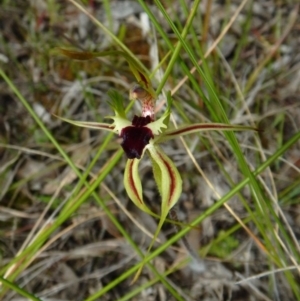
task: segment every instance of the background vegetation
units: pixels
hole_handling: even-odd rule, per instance
[[[299,6],[295,1],[234,1],[171,1],[123,1],[25,0],[2,1],[0,8],[0,277],[0,300],[274,300],[300,300],[299,274],[300,204],[299,176],[300,100],[300,29]],[[147,257],[148,263],[135,283],[131,284],[134,274],[140,266],[142,253],[146,249],[157,226],[157,220],[135,208],[126,195],[123,185],[123,172],[126,159],[120,148],[118,137],[106,133],[78,128],[54,118],[51,113],[72,119],[105,122],[105,116],[112,115],[107,102],[109,89],[115,88],[128,100],[128,91],[134,78],[122,56],[80,61],[56,55],[53,50],[56,46],[88,51],[123,50],[136,56],[149,72],[159,96],[157,103],[158,116],[163,112],[165,104],[162,92],[173,91],[172,126],[200,122],[223,122],[260,127],[260,132],[221,133],[209,132],[166,143],[163,150],[173,159],[183,178],[183,193],[178,205],[178,214],[183,224],[178,234],[171,223],[166,223],[155,247]],[[159,213],[160,199],[152,177],[150,161],[146,159],[141,165],[140,173],[143,180],[145,198],[152,210]],[[182,244],[181,237],[186,237],[190,245],[205,260],[206,270],[200,274]],[[134,103],[129,115],[138,114],[140,106]]]

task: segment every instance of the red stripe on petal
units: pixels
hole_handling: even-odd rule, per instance
[[[175,191],[175,181],[176,183],[174,172],[173,174],[172,168],[169,163],[170,162],[166,161],[160,153],[158,153],[159,156],[164,163],[167,168],[167,170],[169,174],[171,181],[170,186],[170,193],[168,203],[168,207],[172,206],[172,204],[170,204],[170,202]]]
[[[232,125],[219,125],[221,124],[211,125],[202,124],[200,125],[195,125],[187,126],[183,128],[176,130],[172,131],[169,133],[165,133],[166,136],[173,135],[179,135],[186,132],[192,131],[198,129],[220,129],[220,130],[224,129],[228,129],[232,128]]]
[[[133,192],[140,203],[142,205],[143,205],[143,201],[140,198],[136,187],[135,184],[133,176],[133,172],[132,168],[133,170],[134,159],[132,160],[130,160],[129,169],[129,184],[132,190],[132,192]]]

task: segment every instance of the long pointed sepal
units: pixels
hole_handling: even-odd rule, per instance
[[[164,133],[155,139],[155,143],[160,143],[170,139],[173,139],[179,136],[181,136],[199,132],[206,131],[247,131],[245,130],[260,131],[257,129],[252,127],[246,126],[236,125],[217,123],[199,123],[197,124],[193,124],[180,127],[179,128],[165,131]]]
[[[55,117],[61,120],[77,126],[87,128],[99,130],[105,130],[113,132],[115,132],[115,126],[110,124],[93,122],[79,121],[69,119],[57,116],[58,115],[53,114]]]

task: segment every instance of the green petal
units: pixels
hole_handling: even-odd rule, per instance
[[[242,131],[249,130],[258,131],[258,129],[252,127],[235,125],[226,124],[218,123],[200,123],[198,124],[193,124],[181,127],[176,129],[165,131],[162,135],[155,139],[155,143],[160,143],[167,140],[175,138],[179,136],[186,135],[203,131],[210,131],[214,130],[221,131]]]
[[[140,159],[128,159],[126,165],[124,175],[124,186],[127,193],[130,199],[133,201],[136,206],[147,213],[152,214],[151,210],[147,207],[143,200],[141,181],[139,175],[138,170],[138,166],[140,162]]]
[[[168,214],[170,209],[176,204],[181,194],[182,190],[182,180],[180,175],[176,167],[172,161],[162,150],[159,146],[150,143],[147,147],[152,163],[154,176],[158,189],[161,195],[161,215],[159,223],[153,239],[150,245],[149,250],[150,250],[159,233],[164,222]]]
[[[72,120],[65,118],[63,118],[53,114],[53,115],[61,120],[77,126],[93,129],[101,130],[105,130],[113,132],[116,132],[114,124],[110,124],[93,122],[89,122]]]

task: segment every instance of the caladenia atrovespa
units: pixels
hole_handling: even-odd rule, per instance
[[[156,96],[149,79],[130,57],[124,55],[139,83],[132,86],[129,95],[130,100],[139,100],[142,108],[140,116],[134,116],[132,120],[127,119],[122,97],[118,92],[114,91],[107,92],[110,98],[109,104],[114,112],[114,116],[106,117],[114,121],[111,123],[103,123],[79,121],[71,120],[59,117],[62,120],[77,126],[93,129],[113,132],[119,136],[122,140],[121,145],[128,159],[126,165],[124,173],[124,186],[129,197],[137,207],[147,213],[154,215],[144,202],[143,195],[143,190],[138,169],[140,162],[146,154],[150,157],[155,181],[161,197],[161,210],[159,223],[149,248],[150,250],[158,235],[171,209],[179,200],[182,190],[182,180],[180,174],[172,160],[166,155],[160,146],[162,142],[181,136],[208,130],[230,131],[251,130],[256,130],[250,127],[217,123],[199,123],[186,125],[174,129],[169,127],[169,122],[171,111],[172,99],[170,93],[167,93],[167,108],[160,118],[155,119],[155,106]],[[114,55],[117,53],[103,53],[89,54],[84,57],[85,53],[63,50],[59,50],[64,54],[77,59],[89,59],[98,56],[108,55],[110,54]]]

